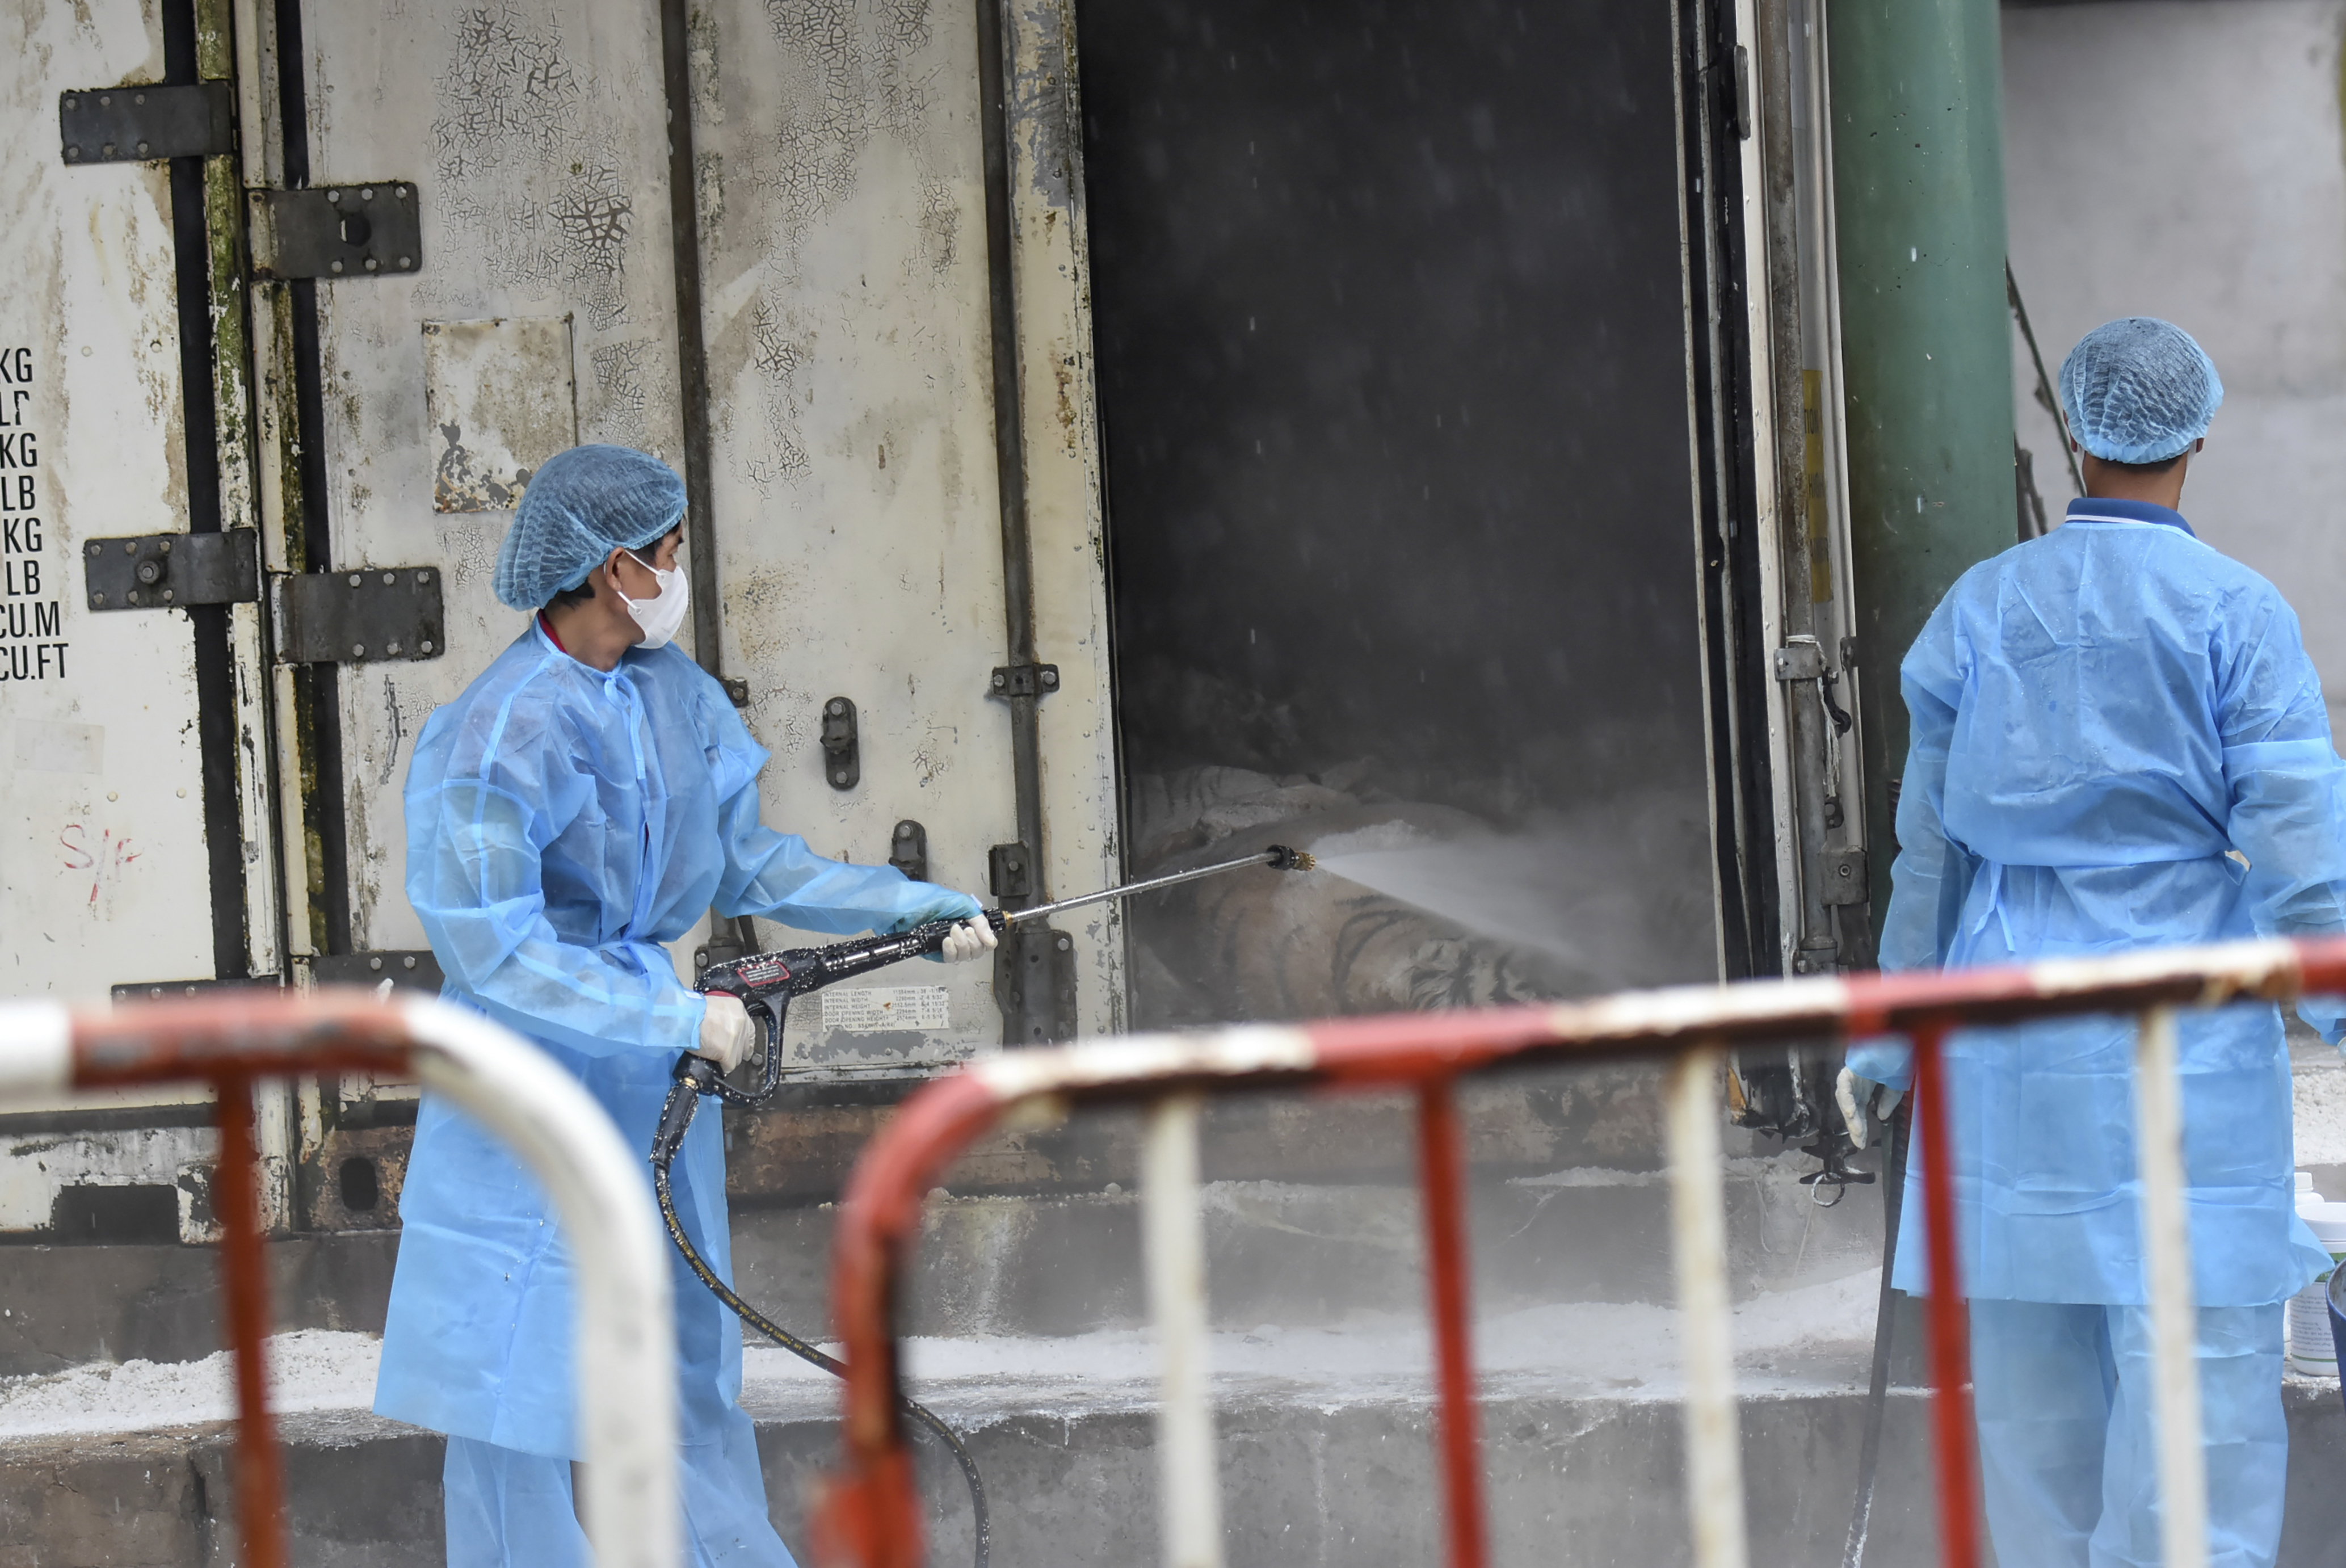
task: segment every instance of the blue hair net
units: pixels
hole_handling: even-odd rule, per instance
[[[512,525],[499,548],[493,585],[497,599],[513,609],[532,610],[542,607],[559,591],[576,586],[616,548],[638,549],[658,540],[675,527],[686,510],[686,491],[680,479],[665,463],[641,452],[607,443],[575,446],[549,459],[528,482]]]
[[[2157,318],[2131,317],[2106,322],[2083,338],[2062,364],[2059,380],[2062,402],[2072,434],[2087,453],[2105,461],[2127,463],[2160,463],[2181,454],[2206,433],[2224,395],[2215,365],[2198,344],[2183,329]]]

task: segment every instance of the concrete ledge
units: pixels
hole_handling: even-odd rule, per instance
[[[1428,1404],[1405,1397],[1324,1408],[1296,1390],[1291,1398],[1233,1400],[1222,1412],[1224,1504],[1234,1563],[1413,1568],[1440,1561]],[[1595,1568],[1686,1561],[1678,1407],[1660,1398],[1566,1399],[1500,1393],[1483,1407],[1496,1563]],[[214,1425],[0,1444],[0,1563],[14,1568],[225,1568],[235,1561],[228,1431]],[[1023,1413],[1005,1410],[1006,1390],[944,1389],[932,1395],[937,1410],[965,1431],[990,1487],[998,1563],[1060,1568],[1148,1568],[1156,1563],[1153,1434],[1148,1409],[1125,1398]],[[295,1560],[309,1568],[434,1568],[442,1563],[438,1437],[367,1415],[340,1412],[286,1420]],[[1864,1410],[1862,1390],[1829,1388],[1748,1399],[1742,1409],[1753,1562],[1831,1568],[1840,1561]],[[2280,1562],[2290,1568],[2333,1564],[2346,1518],[2346,1410],[2334,1388],[2291,1383],[2287,1393],[2292,1437],[2289,1526]],[[1925,1568],[1937,1563],[1926,1464],[1926,1399],[1903,1390],[1892,1396],[1869,1563],[1874,1568]],[[787,1542],[803,1543],[806,1486],[835,1453],[827,1400],[806,1390],[759,1415],[760,1442],[777,1522]],[[931,1563],[949,1568],[969,1561],[967,1500],[948,1455],[924,1452],[921,1469],[933,1512]]]

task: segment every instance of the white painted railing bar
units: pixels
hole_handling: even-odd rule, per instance
[[[2206,1480],[2197,1351],[2198,1324],[2188,1230],[2176,1013],[2168,1007],[2154,1007],[2140,1014],[2136,1054],[2137,1146],[2153,1350],[2155,1428],[2160,1485],[2163,1557],[2167,1568],[2208,1568]]]
[[[675,1568],[683,1547],[677,1481],[675,1356],[669,1260],[642,1156],[626,1146],[611,1120],[578,1081],[523,1039],[474,1012],[434,999],[403,1001],[363,1015],[272,999],[156,1012],[182,1033],[216,1012],[237,1024],[193,1066],[166,1065],[148,1074],[156,1081],[196,1080],[222,1069],[261,1079],[301,1072],[306,1044],[282,1049],[291,1023],[322,1059],[345,1041],[335,1033],[338,1016],[378,1052],[403,1051],[426,1089],[447,1098],[510,1147],[553,1198],[576,1262],[578,1284],[574,1349],[581,1444],[586,1461],[582,1503],[597,1568]],[[83,1084],[76,1013],[53,1002],[0,1003],[0,1105],[14,1095],[53,1095]],[[145,1044],[117,1013],[112,1025],[134,1052]]]
[[[1158,1431],[1162,1560],[1167,1568],[1220,1568],[1223,1563],[1213,1416],[1210,1409],[1203,1220],[1199,1180],[1198,1131],[1201,1098],[1194,1094],[1176,1094],[1155,1101],[1147,1114],[1142,1156],[1143,1239],[1148,1294],[1160,1359],[1160,1400]]]
[[[1688,1390],[1685,1407],[1688,1497],[1696,1568],[1746,1568],[1747,1543],[1727,1275],[1722,1162],[1719,1130],[1720,1051],[1707,1046],[1684,1053],[1668,1068],[1667,1107],[1673,1251],[1679,1297],[1679,1331]]]

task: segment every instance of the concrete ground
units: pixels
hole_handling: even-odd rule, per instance
[[[1231,1563],[1381,1568],[1439,1561],[1429,1406],[1418,1395],[1235,1388],[1220,1402],[1223,1507]],[[1636,1394],[1574,1397],[1528,1380],[1491,1380],[1482,1412],[1495,1563],[1586,1568],[1686,1561],[1678,1410],[1669,1400]],[[0,1441],[0,1562],[53,1568],[219,1568],[235,1561],[228,1434],[217,1422],[199,1426]],[[1059,1396],[1022,1410],[1000,1390],[943,1386],[923,1390],[969,1441],[990,1491],[996,1563],[1141,1568],[1155,1562],[1153,1430],[1146,1405],[1115,1389]],[[319,1568],[425,1568],[441,1563],[438,1438],[348,1410],[296,1414],[286,1421],[296,1562]],[[1752,1561],[1787,1566],[1839,1563],[1864,1409],[1862,1391],[1845,1383],[1747,1396],[1741,1409]],[[2336,1563],[2346,1501],[2332,1480],[2346,1454],[2346,1411],[2334,1387],[2292,1382],[2287,1395],[2293,1437],[2286,1568]],[[1869,1563],[1888,1568],[1935,1563],[1923,1396],[1901,1389],[1892,1400]],[[753,1399],[774,1516],[787,1542],[802,1544],[806,1488],[835,1453],[829,1398]],[[923,1466],[936,1564],[968,1560],[967,1498],[950,1462],[929,1453]]]
[[[1338,1327],[1226,1329],[1213,1342],[1229,1559],[1233,1563],[1383,1565],[1438,1560],[1425,1336],[1420,1322],[1384,1315]],[[1651,1304],[1576,1303],[1485,1316],[1476,1327],[1495,1563],[1664,1564],[1687,1558],[1674,1314]],[[225,1357],[91,1368],[0,1385],[0,1563],[56,1568],[212,1568],[234,1562]],[[1068,1336],[913,1339],[907,1357],[913,1390],[968,1438],[990,1489],[997,1563],[1139,1566],[1155,1561],[1152,1351],[1143,1332],[1112,1328]],[[1753,1562],[1838,1563],[1856,1471],[1875,1278],[1871,1271],[1746,1302],[1735,1321]],[[367,1414],[377,1343],[366,1334],[311,1329],[272,1340],[289,1453],[297,1562],[326,1568],[418,1568],[441,1563],[438,1438]],[[836,1385],[776,1349],[749,1351],[744,1403],[758,1420],[770,1499],[785,1541],[801,1543],[807,1487],[835,1453]],[[2333,1563],[2346,1522],[2346,1405],[2334,1384],[2293,1380],[2285,1392],[2293,1433],[2289,1529],[2282,1562],[2291,1568]],[[1870,1563],[1935,1563],[1923,1395],[1893,1390]],[[937,1563],[966,1561],[969,1512],[959,1474],[940,1451],[922,1461]],[[1899,1327],[1912,1350],[1911,1309]]]

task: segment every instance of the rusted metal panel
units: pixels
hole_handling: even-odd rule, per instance
[[[444,443],[435,470],[434,505],[441,513],[508,512],[516,508],[532,473],[548,458],[577,443],[576,386],[569,317],[423,323],[426,423]]]
[[[0,315],[0,860],[9,867],[0,896],[0,989],[102,1000],[111,982],[147,973],[210,976],[214,959],[209,921],[189,917],[209,903],[192,636],[185,613],[92,614],[81,591],[77,553],[89,536],[184,529],[187,493],[169,188],[160,165],[66,166],[55,135],[60,87],[157,80],[163,62],[154,14],[129,0],[100,0],[89,6],[12,5],[15,45],[0,70],[0,119],[13,155],[0,246],[13,284]]]

